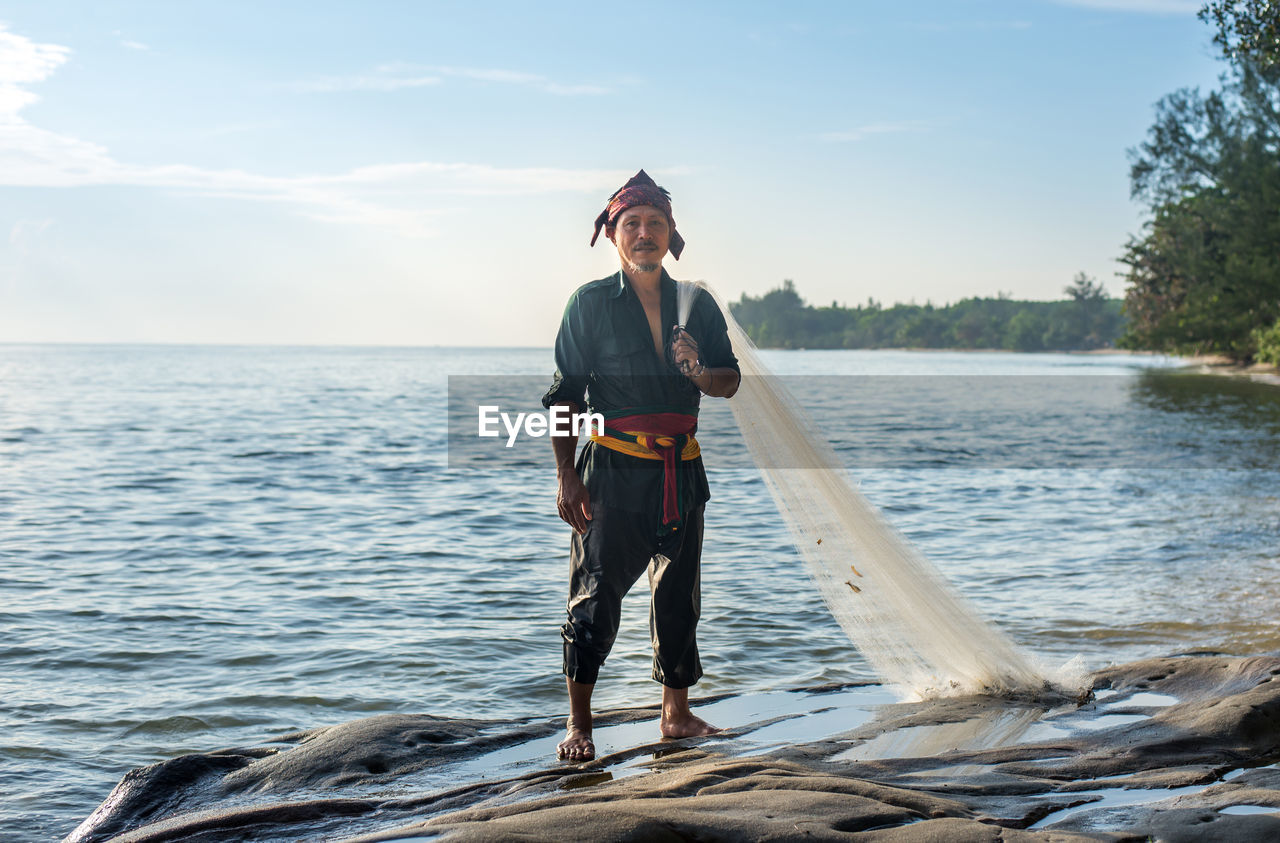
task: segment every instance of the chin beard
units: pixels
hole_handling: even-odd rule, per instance
[[[636,273],[651,273],[659,270],[661,267],[661,262],[651,263],[640,263],[634,262],[627,260],[627,268]]]

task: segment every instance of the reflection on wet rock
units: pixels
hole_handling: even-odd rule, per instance
[[[657,836],[706,839],[840,839],[859,831],[895,831],[895,839],[1127,839],[1270,839],[1280,831],[1280,658],[1180,657],[1145,660],[1093,674],[1094,697],[1084,702],[949,698],[899,704],[879,685],[848,686],[715,698],[698,709],[728,728],[709,738],[657,741],[655,709],[620,710],[600,716],[595,736],[602,757],[593,762],[566,765],[552,760],[561,720],[477,721],[406,715],[381,716],[285,737],[274,746],[187,756],[132,772],[68,841],[206,839],[265,840],[563,839],[567,828],[597,839],[645,839]]]

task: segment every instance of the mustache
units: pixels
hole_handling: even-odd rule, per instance
[[[645,250],[656,250],[656,243],[648,240],[642,240],[637,242],[633,248],[638,251]]]

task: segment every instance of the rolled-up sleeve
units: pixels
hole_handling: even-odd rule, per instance
[[[542,398],[544,409],[558,403],[572,402],[581,407],[586,406],[585,395],[588,380],[590,339],[580,293],[574,293],[566,306],[555,344],[554,353],[556,368],[552,384]]]
[[[713,368],[731,368],[740,373],[740,367],[729,340],[726,320],[711,295],[704,293],[698,296],[697,302],[700,318],[699,335],[694,336],[699,344],[699,356],[704,365]]]

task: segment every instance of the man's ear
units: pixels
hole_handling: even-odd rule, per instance
[[[616,245],[615,234],[616,236],[616,225],[606,225],[604,228],[604,232],[607,238]]]

